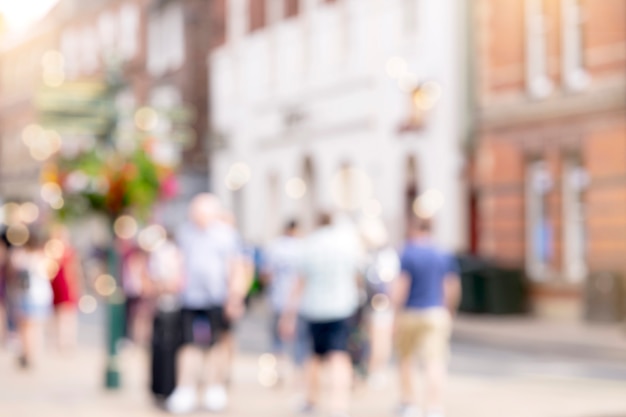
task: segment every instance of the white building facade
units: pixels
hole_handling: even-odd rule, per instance
[[[451,249],[463,249],[466,243],[463,168],[463,144],[465,137],[463,110],[463,21],[462,2],[457,0],[299,0],[296,14],[286,18],[286,7],[293,7],[293,1],[267,0],[264,5],[266,21],[263,27],[251,30],[250,3],[259,0],[230,0],[227,5],[227,41],[210,55],[211,80],[210,84],[213,136],[219,143],[212,154],[212,189],[235,211],[245,237],[256,243],[262,243],[276,235],[284,221],[295,217],[310,226],[319,210],[344,210],[354,217],[379,216],[387,226],[395,243],[401,239],[416,196],[431,214],[435,215],[436,240]],[[422,100],[413,100],[417,86],[426,86],[428,95]],[[422,111],[423,123],[410,122],[417,106]]]

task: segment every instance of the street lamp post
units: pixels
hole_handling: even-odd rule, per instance
[[[120,342],[124,336],[125,324],[125,298],[121,286],[121,271],[119,254],[113,244],[108,251],[107,258],[108,270],[115,279],[117,284],[114,292],[107,299],[107,359],[105,373],[105,388],[111,390],[119,389],[121,386],[121,373],[119,363],[119,352]]]

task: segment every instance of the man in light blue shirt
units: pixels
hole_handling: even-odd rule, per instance
[[[225,388],[228,360],[226,338],[231,329],[231,322],[242,312],[245,293],[242,281],[246,279],[242,265],[241,253],[238,236],[233,227],[221,221],[221,204],[215,196],[208,194],[199,194],[190,204],[189,221],[179,232],[178,240],[183,260],[183,286],[180,296],[183,345],[178,356],[178,377],[177,388],[167,401],[166,406],[171,413],[179,414],[193,411],[197,407],[196,389],[198,369],[205,365],[196,360],[204,356],[210,378],[203,399],[203,406],[210,411],[222,411],[227,405],[227,393]],[[199,328],[209,328],[208,342],[204,340]],[[208,345],[209,349],[203,353],[201,348]]]

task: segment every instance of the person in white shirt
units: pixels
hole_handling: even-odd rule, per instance
[[[29,239],[23,247],[14,249],[11,255],[11,262],[14,273],[16,310],[18,333],[20,348],[19,364],[23,369],[31,366],[39,349],[43,343],[44,332],[43,325],[44,320],[51,314],[53,297],[52,288],[50,282],[51,275],[54,262],[45,256],[44,249],[45,240],[38,232],[32,231]]]
[[[172,239],[170,233],[167,233],[166,239],[152,251],[150,252],[148,262],[148,272],[153,285],[156,298],[156,306],[159,311],[171,311],[177,308],[178,305],[177,294],[182,290],[183,260],[181,252],[176,244]]]
[[[333,225],[331,215],[321,214],[319,224],[319,228],[303,241],[302,245],[300,267],[300,277],[294,289],[293,294],[281,320],[281,330],[288,337],[294,335],[299,312],[308,323],[313,343],[312,369],[317,369],[323,360],[327,363],[331,374],[332,386],[331,410],[333,416],[340,417],[348,416],[350,405],[350,395],[352,379],[352,364],[348,349],[348,340],[350,332],[350,318],[356,313],[359,303],[358,273],[362,254],[358,236],[351,232],[349,228]],[[319,372],[312,371],[307,386],[307,398],[308,404],[304,412],[313,411],[318,402]]]

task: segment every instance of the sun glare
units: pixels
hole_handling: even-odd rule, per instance
[[[23,29],[33,22],[47,13],[54,5],[59,0],[30,0],[26,1],[6,0],[0,0],[0,14],[2,14],[7,25],[10,30],[19,30]]]

